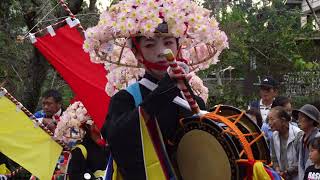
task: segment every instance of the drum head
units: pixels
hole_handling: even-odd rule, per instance
[[[231,179],[231,169],[229,159],[227,154],[222,147],[217,139],[212,136],[211,134],[201,130],[192,130],[184,135],[181,140],[178,146],[177,153],[177,159],[178,167],[182,176],[184,180],[192,180],[199,179],[204,180],[215,179],[219,180],[226,179]]]
[[[239,169],[236,160],[239,159],[239,153],[236,146],[233,142],[231,138],[227,133],[223,133],[223,124],[218,123],[209,119],[204,119],[200,121],[199,117],[183,118],[183,128],[179,129],[175,137],[171,142],[175,145],[176,151],[175,149],[176,154],[174,159],[177,164],[175,165],[178,170],[178,175],[184,180],[208,180],[217,179],[224,180],[239,179]]]

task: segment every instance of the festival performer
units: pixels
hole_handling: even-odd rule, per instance
[[[105,142],[102,138],[99,130],[93,122],[88,114],[86,109],[80,101],[76,101],[68,107],[61,117],[57,125],[54,136],[57,139],[62,141],[68,145],[72,149],[71,154],[71,158],[69,164],[67,168],[67,172],[69,180],[91,179],[95,179],[104,176],[104,171],[106,167],[107,163],[108,155],[109,151],[107,147]]]
[[[177,79],[190,79],[190,84],[196,95],[194,97],[200,108],[205,110],[205,103],[208,93],[200,78],[194,75],[186,75],[192,71],[202,70],[217,62],[217,58],[221,51],[228,46],[227,38],[224,32],[220,31],[216,20],[210,16],[210,11],[199,6],[195,2],[174,0],[144,0],[140,1],[132,0],[124,0],[113,6],[107,11],[102,13],[98,25],[87,30],[84,48],[90,55],[92,61],[104,63],[108,71],[108,83],[106,89],[107,93],[112,96],[106,121],[102,132],[110,145],[111,153],[117,165],[119,171],[123,179],[146,179],[143,151],[139,121],[139,106],[152,120],[156,120],[159,125],[164,144],[170,157],[175,152],[168,144],[168,140],[174,136],[179,125],[179,119],[193,115],[180,90],[177,86]],[[184,72],[184,75],[177,76],[169,66],[164,53],[165,49],[170,49],[179,63],[179,70]]]

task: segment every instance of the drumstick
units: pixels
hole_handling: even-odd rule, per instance
[[[180,88],[186,98],[186,99],[190,106],[193,113],[198,114],[200,113],[200,110],[198,105],[192,96],[193,92],[190,86],[185,78],[183,79],[178,79],[178,82],[180,86]],[[166,58],[169,63],[169,65],[172,69],[172,71],[175,75],[179,75],[183,74],[183,73],[179,67],[178,69],[178,65],[174,56],[174,55],[170,49],[167,49],[163,52]]]

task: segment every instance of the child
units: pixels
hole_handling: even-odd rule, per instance
[[[310,149],[309,157],[312,162],[315,164],[310,166],[305,170],[304,180],[320,180],[320,137],[316,137],[312,142],[309,147]]]

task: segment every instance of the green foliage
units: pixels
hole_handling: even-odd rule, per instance
[[[234,91],[238,89],[238,90],[242,88],[243,87],[239,87],[239,85],[233,82],[228,82],[230,83],[227,83],[222,86],[215,86],[213,90],[212,88],[210,92],[210,97],[207,103],[207,105],[209,109],[213,107],[215,105],[220,104],[231,105],[241,109],[247,109],[249,102],[256,98],[252,97],[242,95],[241,91]]]
[[[313,33],[310,23],[301,28],[300,20],[302,12],[298,9],[292,9],[285,5],[283,1],[275,0],[269,5],[261,6],[261,2],[255,4],[248,0],[243,0],[239,1],[231,1],[226,5],[222,6],[214,11],[216,16],[219,20],[221,29],[225,31],[229,39],[229,49],[224,51],[219,57],[220,61],[217,65],[212,66],[207,70],[200,73],[202,77],[206,77],[214,72],[218,69],[222,69],[231,65],[236,68],[232,72],[233,79],[242,77],[246,78],[254,72],[258,76],[271,75],[279,79],[286,73],[290,72],[314,69],[319,67],[319,62],[315,61],[319,56],[319,52],[313,41],[309,39]],[[218,97],[219,103],[232,103],[237,106],[242,107],[244,102],[248,102],[247,99],[254,99],[254,97],[245,97],[241,91],[237,90],[230,84],[223,84],[222,87],[215,87],[216,89],[209,89],[214,92],[212,96]],[[208,8],[213,8],[213,0],[205,0],[204,6]],[[256,69],[250,68],[250,60],[256,60]],[[255,77],[256,81],[257,82],[259,78]]]

